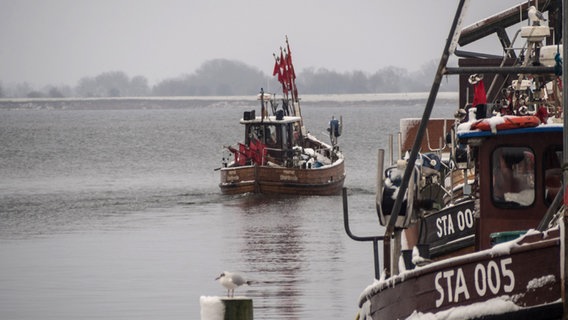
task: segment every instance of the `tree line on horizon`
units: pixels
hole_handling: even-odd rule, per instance
[[[256,95],[262,87],[265,92],[282,93],[281,85],[276,78],[244,63],[239,61],[223,59],[215,59],[204,62],[193,74],[186,74],[163,80],[152,86],[144,76],[130,77],[122,71],[105,72],[93,77],[82,77],[75,86],[56,86],[50,85],[38,90],[25,83],[4,87],[0,82],[0,98],[83,98],[177,96],[215,96]],[[362,71],[354,71],[341,73],[323,68],[307,68],[298,73],[296,83],[300,94],[351,94],[419,92],[429,91],[438,65],[433,61],[423,65],[419,71],[411,72],[403,68],[388,66],[370,74]],[[457,84],[452,81],[444,84],[440,90],[457,91]]]

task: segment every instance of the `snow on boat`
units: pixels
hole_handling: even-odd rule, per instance
[[[384,166],[384,150],[380,150],[378,189],[376,204],[379,221],[385,228],[384,234],[364,237],[356,236],[350,231],[346,188],[343,193],[344,224],[347,233],[353,240],[374,242],[375,281],[363,290],[359,298],[359,319],[558,319],[568,316],[565,280],[568,268],[564,262],[568,254],[565,231],[568,214],[562,178],[563,168],[568,162],[563,150],[568,141],[561,118],[568,92],[561,85],[561,71],[566,75],[567,69],[557,48],[556,65],[539,62],[539,51],[544,41],[555,42],[542,28],[542,20],[536,21],[535,1],[530,1],[488,18],[460,31],[458,26],[466,0],[461,0],[422,119],[401,119],[401,137],[399,159]],[[454,119],[435,120],[429,118],[443,74],[460,74],[460,103]],[[486,55],[462,54],[457,68],[446,68],[447,60],[457,44],[463,45],[484,37],[492,32],[500,33],[506,57],[488,59]],[[521,37],[528,43],[517,52],[501,30],[518,22],[519,12],[521,17],[531,19],[529,26],[522,29]],[[548,12],[550,23],[563,21],[559,2],[548,2],[537,7],[543,12]],[[382,241],[383,265],[379,264],[378,245]],[[485,92],[484,82],[491,83],[492,90]],[[528,28],[534,27],[538,29],[538,38]]]

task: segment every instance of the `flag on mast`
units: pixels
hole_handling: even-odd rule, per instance
[[[273,55],[275,59],[275,63],[273,71],[273,76],[276,76],[277,74],[277,78],[279,82],[282,82],[282,77],[280,67],[280,62],[278,57],[273,52]]]
[[[284,96],[285,95],[286,97],[288,94],[288,75],[286,63],[286,58],[285,60],[283,50],[284,49],[280,48],[281,52],[280,57],[280,62],[281,78],[282,78],[280,82],[282,83]]]
[[[296,77],[292,61],[292,56],[289,44],[288,38],[286,35],[287,53],[287,62],[291,78],[294,79],[296,79]]]
[[[286,63],[288,67],[288,72],[290,89],[291,91],[293,100],[297,102],[298,100],[298,93],[297,88],[295,82],[296,77],[295,72],[292,61],[292,56],[289,44],[288,38],[286,35],[287,54],[286,59]]]

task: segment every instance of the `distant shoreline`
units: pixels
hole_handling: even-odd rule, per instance
[[[115,109],[166,108],[183,108],[193,106],[206,106],[225,105],[229,103],[237,105],[253,105],[257,103],[257,98],[254,94],[250,96],[195,96],[173,97],[126,97],[104,98],[8,98],[0,99],[0,109]],[[322,103],[330,103],[334,104],[351,102],[352,103],[389,102],[414,102],[428,99],[429,92],[413,92],[411,93],[388,93],[366,94],[340,94],[302,95],[299,101],[318,105]],[[458,92],[439,92],[436,100],[453,101],[458,101]],[[277,99],[282,97],[277,95]]]

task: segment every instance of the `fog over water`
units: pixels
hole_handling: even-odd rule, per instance
[[[206,61],[220,58],[241,61],[269,74],[274,61],[272,54],[277,52],[284,43],[285,34],[289,36],[297,71],[307,68],[324,68],[341,72],[360,70],[371,73],[388,66],[394,66],[413,71],[430,61],[439,59],[458,2],[452,0],[428,1],[365,1],[356,3],[332,0],[249,1],[244,3],[227,0],[199,1],[168,0],[164,1],[142,0],[124,0],[112,1],[84,0],[22,1],[0,0],[0,71],[0,83],[7,84],[27,82],[35,86],[54,85],[75,85],[82,77],[93,76],[110,71],[124,71],[131,77],[139,75],[146,77],[151,84],[170,78],[192,73]],[[468,25],[496,12],[509,8],[522,1],[471,0],[463,25]],[[498,44],[497,38],[493,36],[480,44],[479,48],[465,48],[471,51],[486,51]]]

